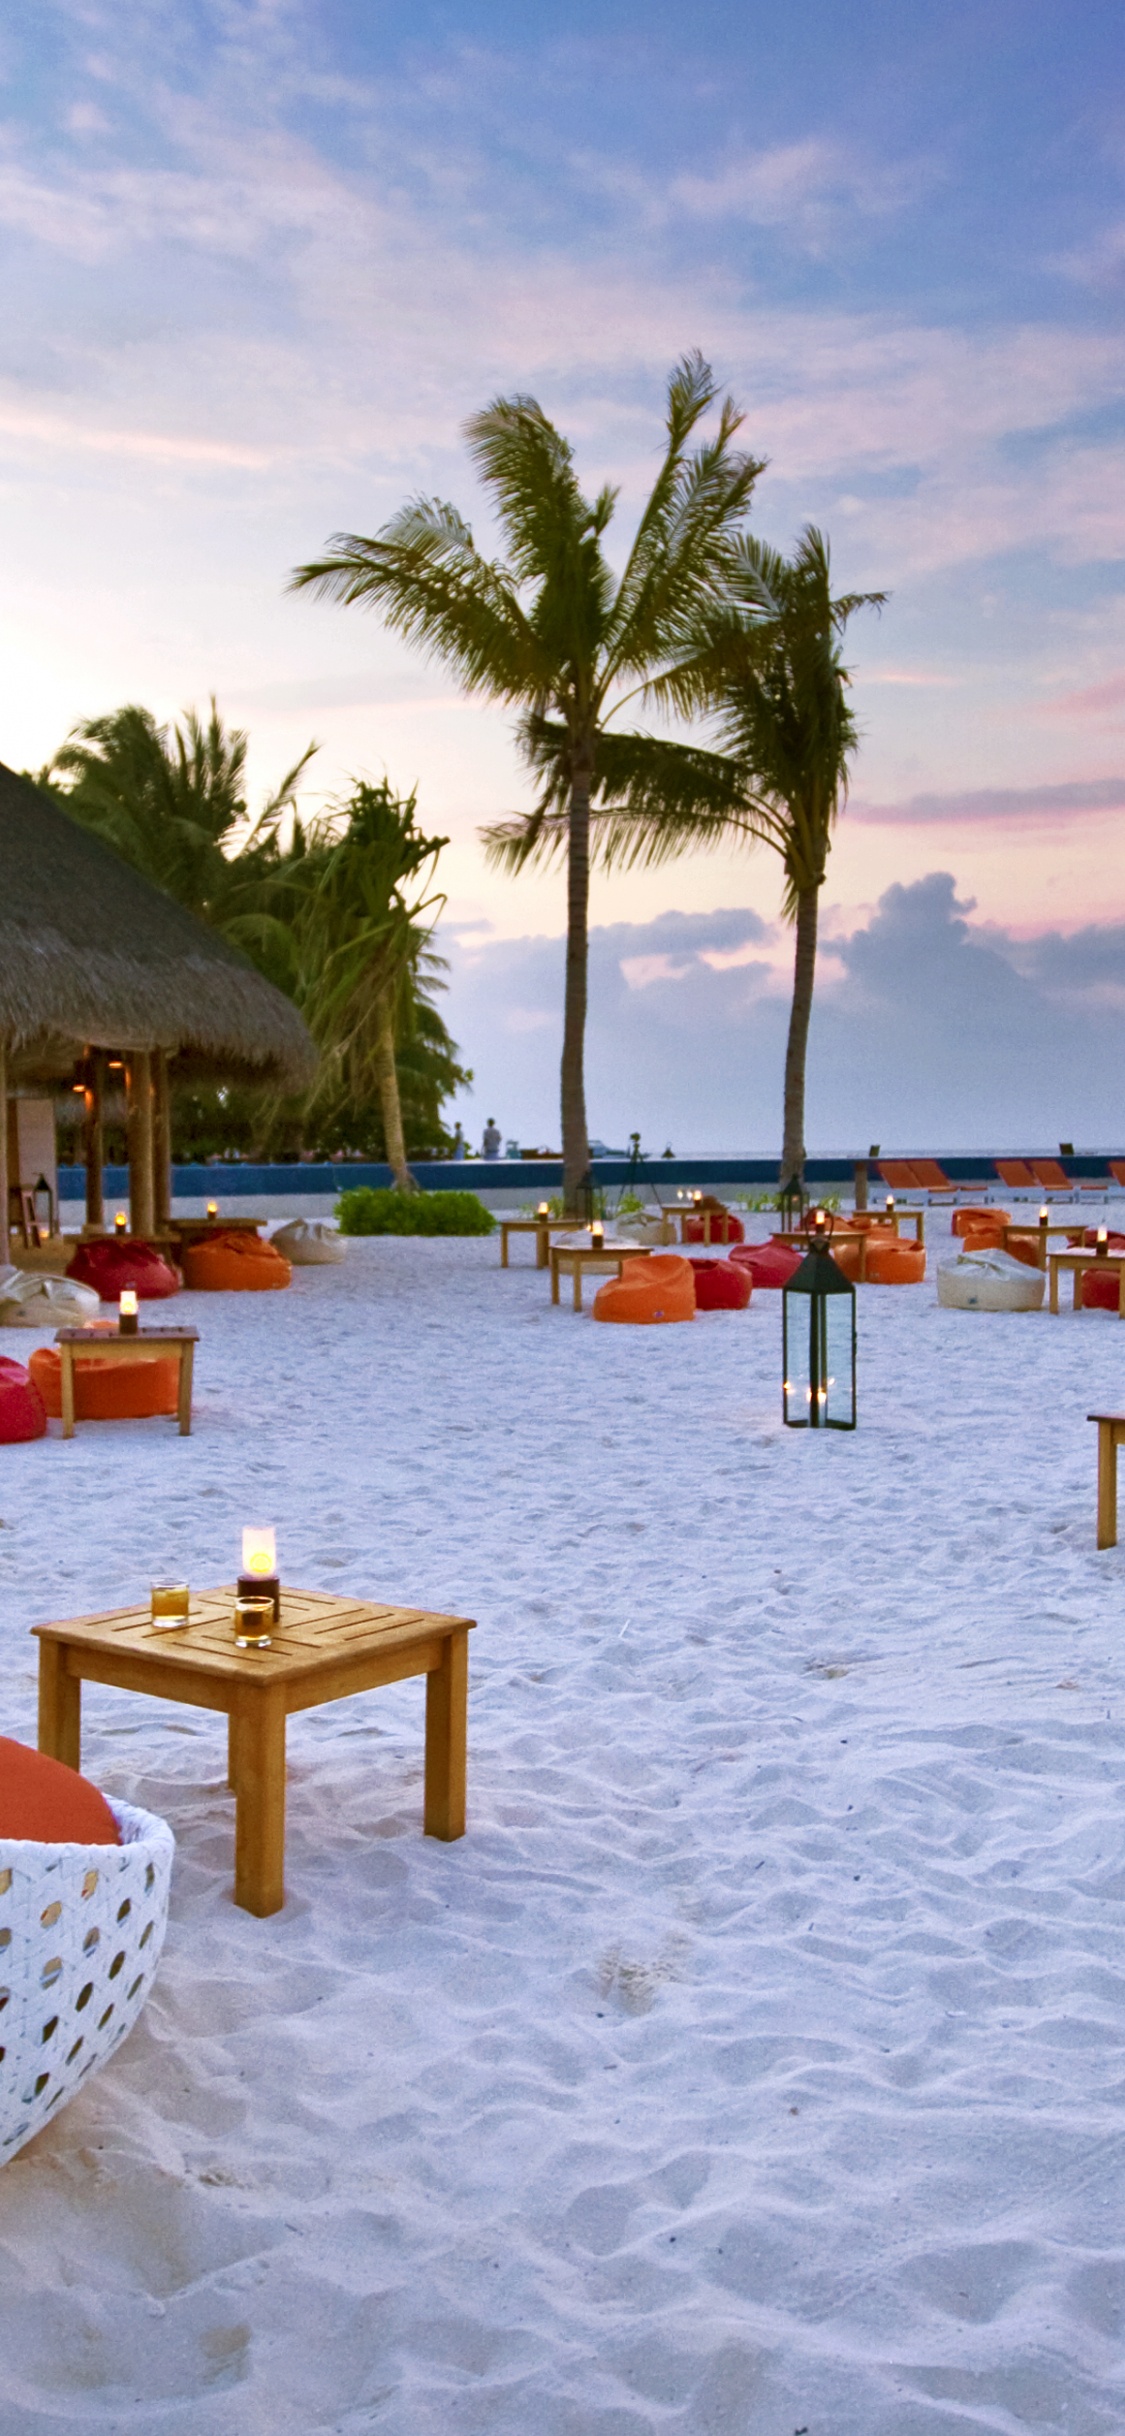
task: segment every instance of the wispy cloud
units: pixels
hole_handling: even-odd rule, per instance
[[[1088,814],[1115,811],[1125,805],[1125,775],[1019,788],[995,788],[944,793],[921,793],[895,803],[876,804],[855,796],[850,800],[848,818],[869,825],[943,827],[953,825],[1020,827],[1033,823],[1063,824]]]

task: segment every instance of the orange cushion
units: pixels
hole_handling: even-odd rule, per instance
[[[291,1265],[271,1244],[245,1232],[213,1235],[186,1247],[183,1256],[183,1280],[189,1289],[210,1291],[267,1290],[288,1286],[292,1275]]]
[[[599,1288],[594,1300],[593,1316],[599,1320],[643,1324],[653,1324],[695,1319],[695,1294],[691,1262],[678,1255],[666,1254],[625,1261],[620,1279],[611,1279]]]
[[[74,1359],[75,1414],[77,1419],[138,1418],[177,1413],[179,1364],[174,1354],[133,1360],[81,1352]],[[50,1417],[61,1418],[61,1359],[55,1347],[37,1349],[29,1358],[29,1372]]]
[[[875,1244],[869,1241],[866,1273],[868,1282],[887,1285],[920,1282],[924,1280],[926,1271],[926,1248],[900,1239],[892,1239],[884,1243]]]
[[[970,1235],[982,1229],[1005,1225],[1010,1222],[1010,1213],[998,1207],[992,1208],[966,1206],[958,1209],[953,1214],[951,1230],[954,1236]]]
[[[75,1770],[20,1743],[0,1736],[0,1837],[45,1842],[67,1842],[81,1844],[119,1844],[120,1838],[116,1820],[100,1792]]]

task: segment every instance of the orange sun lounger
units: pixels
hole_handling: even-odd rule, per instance
[[[1074,1197],[1074,1187],[1057,1159],[1037,1159],[1029,1162],[1034,1180],[1045,1192],[1059,1194],[1070,1200]]]
[[[1011,1189],[1031,1190],[1035,1187],[1037,1179],[1026,1161],[1018,1159],[1007,1159],[997,1158],[994,1163],[1001,1181]]]
[[[878,1174],[892,1193],[920,1189],[919,1181],[911,1164],[905,1161],[883,1160],[878,1163]]]

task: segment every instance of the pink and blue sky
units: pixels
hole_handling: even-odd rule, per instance
[[[165,717],[210,694],[252,734],[255,783],[264,787],[316,735],[312,802],[371,770],[418,789],[425,825],[448,833],[450,1016],[479,1084],[462,1114],[532,1140],[556,1135],[560,877],[501,880],[484,869],[476,827],[527,799],[505,720],[412,659],[369,618],[284,594],[285,573],[340,527],[371,531],[416,488],[453,497],[485,531],[458,434],[464,415],[496,392],[530,388],[575,439],[587,483],[619,482],[623,533],[651,475],[667,367],[698,344],[745,406],[750,443],[771,461],[756,494],[755,525],[783,545],[809,517],[828,529],[842,585],[892,591],[886,612],[851,629],[863,746],[832,864],[810,1075],[810,1142],[1011,1137],[1125,1142],[1125,582],[1125,322],[1125,81],[1119,5],[1018,0],[796,0],[784,11],[753,0],[427,3],[43,0],[0,30],[0,209],[7,308],[0,327],[1,759],[36,767],[78,719],[139,698]],[[590,1123],[612,1141],[637,1124],[689,1148],[775,1148],[788,955],[775,865],[762,854],[596,883]]]

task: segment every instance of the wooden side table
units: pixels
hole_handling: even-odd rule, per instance
[[[560,1276],[565,1272],[573,1277],[573,1306],[576,1313],[582,1310],[582,1283],[584,1272],[620,1277],[625,1260],[650,1256],[652,1247],[645,1245],[607,1245],[599,1246],[552,1245],[550,1249],[551,1284],[551,1302],[557,1305],[560,1300]]]
[[[1059,1309],[1059,1277],[1063,1270],[1071,1271],[1073,1278],[1073,1309],[1080,1309],[1080,1280],[1087,1269],[1114,1269],[1117,1275],[1118,1289],[1118,1315],[1125,1318],[1125,1254],[1087,1250],[1048,1253],[1049,1285],[1049,1310],[1056,1315]]]
[[[1097,1479],[1097,1548],[1102,1549],[1117,1545],[1117,1448],[1125,1439],[1125,1413],[1092,1413],[1086,1417],[1098,1426]]]
[[[177,1415],[180,1435],[190,1434],[194,1351],[199,1331],[192,1327],[139,1329],[135,1335],[101,1334],[95,1330],[73,1327],[56,1331],[55,1342],[60,1350],[60,1381],[63,1439],[72,1438],[75,1426],[74,1367],[75,1357],[83,1352],[109,1358],[155,1360],[176,1352],[179,1362]]]
[[[550,1231],[552,1223],[559,1225],[560,1221],[552,1222],[550,1218],[501,1218],[499,1220],[500,1246],[500,1266],[506,1269],[509,1265],[509,1239],[512,1234],[534,1233],[536,1237],[536,1268],[541,1269],[548,1266]]]
[[[192,1594],[190,1622],[173,1630],[154,1628],[146,1605],[39,1626],[39,1748],[74,1768],[80,1763],[81,1685],[86,1680],[226,1713],[229,1721],[229,1772],[236,1804],[234,1901],[259,1918],[276,1912],[284,1902],[285,1734],[288,1715],[423,1673],[426,1677],[424,1832],[444,1841],[457,1840],[465,1827],[468,1619],[282,1588],[280,1621],[269,1649],[240,1651],[234,1642],[234,1585]]]

